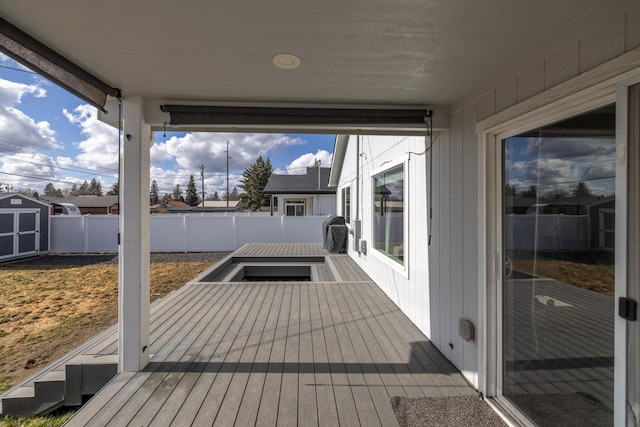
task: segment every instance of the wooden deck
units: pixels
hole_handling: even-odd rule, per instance
[[[327,264],[336,280],[331,282],[190,283],[153,305],[151,317],[151,362],[144,372],[119,374],[69,421],[68,426],[216,425],[259,426],[286,425],[314,426],[398,425],[389,401],[392,396],[441,396],[475,394],[460,374],[435,348],[347,255],[326,254]],[[244,256],[323,255],[321,245],[247,245],[235,253]],[[118,334],[113,331],[91,349],[96,354],[116,354]]]
[[[506,318],[510,319],[505,328],[506,341],[505,352],[505,394],[516,397],[520,395],[565,394],[583,393],[591,396],[609,409],[613,410],[614,378],[614,298],[547,278],[509,280],[506,289]]]

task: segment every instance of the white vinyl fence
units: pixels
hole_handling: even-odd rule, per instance
[[[152,215],[150,225],[150,238],[151,252],[189,252],[232,251],[247,243],[322,243],[322,224],[326,216],[289,217],[240,214],[227,216],[215,214],[192,214],[190,215]],[[82,216],[51,216],[51,253],[82,253],[117,252],[118,215],[86,215]]]
[[[589,217],[585,215],[518,215],[514,214],[505,216],[505,242],[507,250],[574,251],[589,250]]]

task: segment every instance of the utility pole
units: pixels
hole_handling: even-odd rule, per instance
[[[202,205],[204,208],[205,204],[205,197],[204,178],[204,165],[201,165],[201,174],[202,192]]]
[[[226,146],[227,148],[225,152],[226,154],[226,195],[227,193],[226,202],[226,206],[228,209],[229,205],[229,154],[229,143],[227,139]]]

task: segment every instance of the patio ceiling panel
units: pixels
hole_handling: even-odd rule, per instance
[[[407,106],[430,107],[455,103],[510,66],[521,60],[603,1],[599,0],[542,0],[534,2],[505,0],[415,1],[381,0],[330,0],[315,2],[287,0],[272,2],[249,0],[213,2],[206,0],[192,0],[184,4],[170,0],[143,1],[115,0],[104,2],[93,0],[66,0],[61,2],[0,0],[0,12],[5,19],[111,86],[120,88],[125,96],[181,102],[280,104]],[[294,53],[301,58],[301,66],[294,70],[280,70],[273,66],[271,59],[278,53]]]

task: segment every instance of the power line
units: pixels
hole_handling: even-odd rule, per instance
[[[32,179],[41,180],[43,181],[58,182],[67,184],[71,184],[71,182],[67,181],[58,180],[50,178],[39,177],[35,176],[20,174],[5,172],[0,172],[0,174],[15,176]]]
[[[38,75],[37,73],[30,70],[27,70],[9,66],[1,65],[0,64],[0,68],[27,73],[31,74]]]
[[[16,154],[12,157],[16,157],[25,158],[24,163],[28,163],[32,165],[49,167],[53,167],[57,169],[69,171],[79,173],[84,176],[98,173],[107,174],[114,177],[118,175],[114,172],[106,170],[77,169],[68,168],[61,166],[58,163],[50,164],[33,161],[35,160],[24,155]]]

